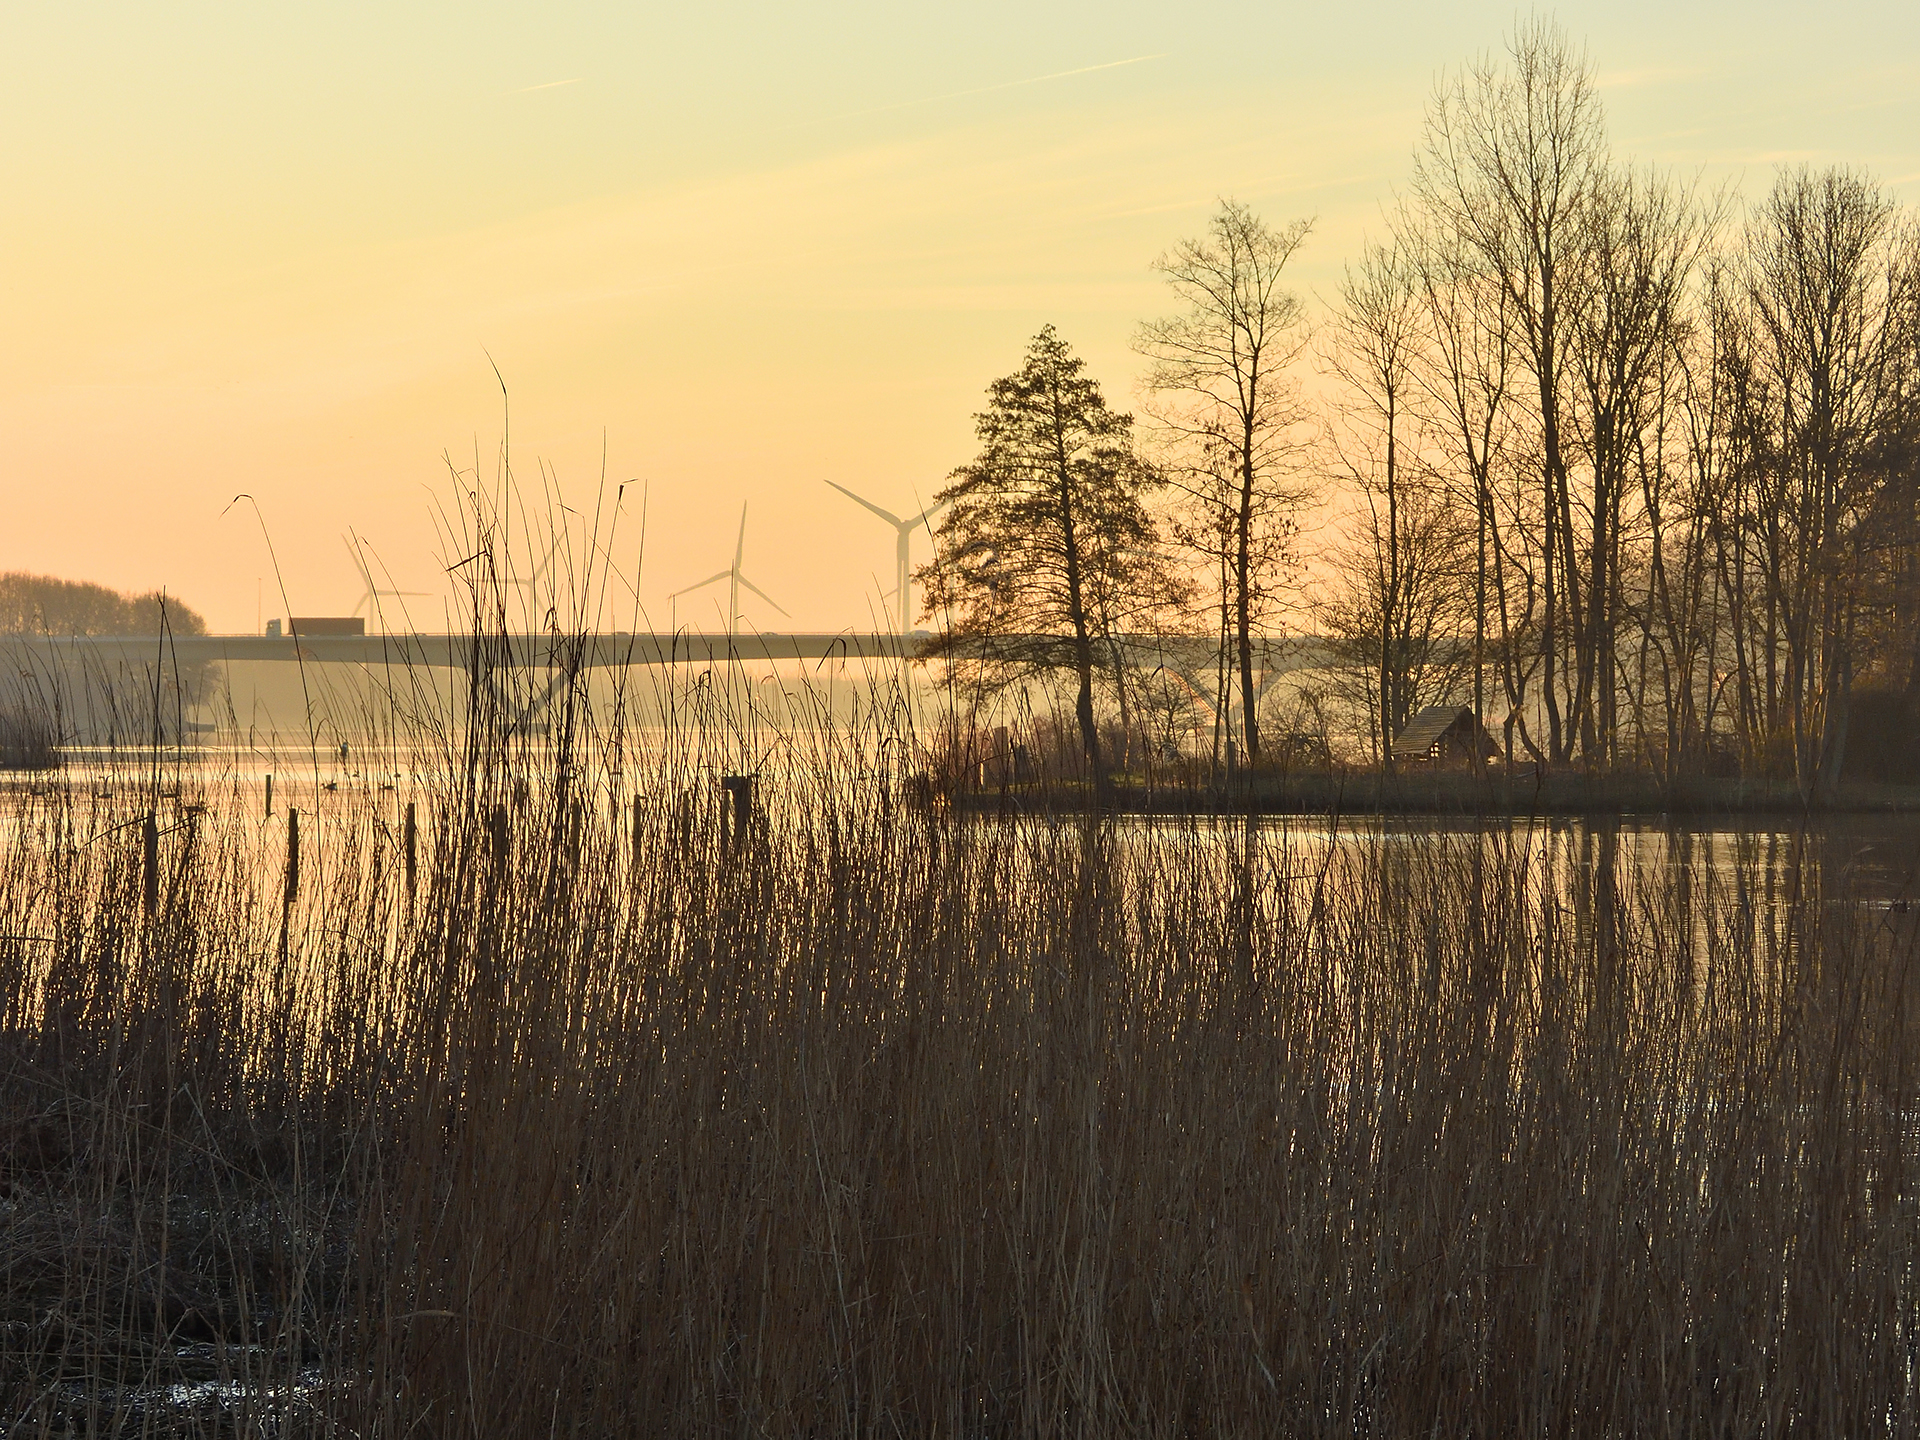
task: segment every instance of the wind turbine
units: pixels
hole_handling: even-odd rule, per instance
[[[739,532],[732,566],[669,596],[670,603],[685,595],[726,578],[730,583],[726,634],[730,637],[734,634],[739,616],[738,601],[739,591],[743,586],[768,604],[783,617],[788,613],[763,591],[744,576],[741,569],[744,546],[746,505],[743,501]]]
[[[363,543],[356,534],[351,540],[343,539],[366,586],[362,596],[350,614],[364,615],[370,625],[379,618],[379,598],[384,597],[407,598],[426,598],[430,592],[408,592],[378,587],[369,565],[360,548]]]
[[[551,568],[559,546],[558,537],[550,536],[544,555],[528,576],[523,577],[510,574],[499,582],[502,589],[514,588],[522,591],[522,602],[525,613],[524,619],[530,628],[534,625],[534,611],[541,582],[551,580]],[[549,583],[549,609],[553,608],[552,587]]]
[[[944,506],[945,501],[937,501],[913,518],[904,520],[833,481],[825,482],[894,527],[897,538],[897,582],[895,592],[897,627],[904,651],[909,635],[912,614],[909,589],[909,565],[911,536],[915,529],[921,527]]]

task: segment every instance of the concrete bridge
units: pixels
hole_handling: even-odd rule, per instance
[[[839,661],[905,665],[921,653],[928,637],[869,631],[704,633],[607,632],[584,635],[428,633],[287,636],[237,635],[114,637],[0,636],[0,698],[17,685],[59,685],[69,718],[87,729],[104,697],[111,729],[141,733],[153,724],[150,698],[181,680],[180,698],[186,700],[210,666],[244,664],[343,666],[378,675],[428,670],[519,672],[530,682],[514,704],[514,724],[536,728],[574,675],[587,670],[686,665]],[[1208,709],[1219,649],[1210,637],[1130,634],[1117,638],[1121,662],[1138,672],[1162,671],[1178,678],[1201,708]],[[1254,661],[1262,692],[1287,673],[1324,667],[1332,658],[1328,641],[1316,636],[1267,636],[1256,642]],[[1104,643],[1098,658],[1104,668],[1115,662]],[[209,729],[181,718],[187,730]]]
[[[928,637],[875,632],[758,632],[731,634],[684,632],[606,632],[587,635],[411,633],[297,636],[234,635],[119,637],[0,636],[0,652],[20,660],[90,660],[109,667],[278,662],[467,669],[477,662],[496,668],[543,669],[553,666],[592,668],[648,665],[843,659],[892,660],[916,658]],[[1118,637],[1123,657],[1132,666],[1201,669],[1216,663],[1218,647],[1209,637],[1131,634]],[[1316,636],[1268,636],[1255,640],[1255,669],[1278,673],[1326,665],[1331,657],[1327,640]]]

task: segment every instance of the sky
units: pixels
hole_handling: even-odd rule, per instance
[[[1232,196],[1276,224],[1312,216],[1294,287],[1317,307],[1404,184],[1426,103],[1447,71],[1499,45],[1521,11],[1495,4],[705,4],[86,4],[10,0],[0,11],[0,502],[0,567],[176,593],[223,632],[253,632],[267,616],[348,613],[363,595],[347,536],[365,544],[416,629],[442,626],[459,470],[494,479],[504,433],[520,492],[541,513],[548,493],[584,515],[629,480],[612,546],[625,622],[637,587],[643,622],[723,629],[721,586],[670,605],[667,595],[729,565],[745,505],[745,573],[788,613],[749,598],[744,622],[763,629],[867,627],[892,581],[892,533],[823,483],[830,478],[903,515],[918,509],[973,452],[972,413],[1042,324],[1055,324],[1121,408],[1137,405],[1136,325],[1173,307],[1150,263]],[[1920,5],[1655,4],[1627,0],[1552,10],[1597,68],[1615,153],[1761,197],[1783,164],[1843,162],[1868,168],[1905,204],[1920,202]]]

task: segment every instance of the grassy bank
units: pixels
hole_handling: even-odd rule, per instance
[[[1133,776],[1117,778],[1105,807],[1116,813],[1151,815],[1449,815],[1475,817],[1622,816],[1702,819],[1751,816],[1779,819],[1810,815],[1920,815],[1920,786],[1851,784],[1809,799],[1791,781],[1693,776],[1665,780],[1645,774],[1475,774],[1441,768],[1390,775],[1366,771],[1250,772],[1224,780],[1178,772],[1156,781]],[[947,800],[956,809],[972,813],[1076,808],[1091,804],[1091,786],[1062,782],[954,788]]]
[[[1611,849],[1581,858],[1563,887],[1538,853],[1439,835],[1309,855],[1267,832],[1203,820],[1132,829],[1043,813],[992,824],[901,807],[899,790],[826,747],[766,767],[754,824],[726,839],[711,775],[671,758],[616,775],[606,743],[536,753],[482,736],[416,796],[342,793],[308,823],[300,884],[288,900],[285,829],[207,776],[147,842],[140,795],[89,804],[55,789],[28,801],[0,864],[0,1205],[0,1429],[9,1434],[1424,1435],[1438,1433],[1907,1433],[1915,1408],[1919,1020],[1906,922],[1825,903],[1816,869],[1792,867],[1771,909],[1748,890],[1628,883]],[[422,816],[410,890],[399,815],[410,797]]]

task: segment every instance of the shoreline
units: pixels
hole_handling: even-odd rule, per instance
[[[1321,774],[1245,777],[1227,783],[1198,785],[1118,783],[1105,809],[1113,813],[1147,815],[1228,814],[1324,816],[1359,815],[1424,815],[1487,818],[1684,818],[1718,816],[1920,816],[1920,786],[1848,785],[1827,796],[1808,800],[1790,782],[1705,778],[1665,784],[1649,778],[1564,775],[1525,780],[1446,774],[1400,776]],[[956,792],[947,800],[953,810],[972,814],[1090,808],[1083,785],[1013,786]]]

